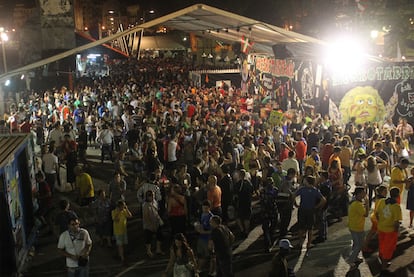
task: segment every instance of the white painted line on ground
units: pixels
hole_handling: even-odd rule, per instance
[[[136,263],[129,267],[124,270],[116,275],[115,277],[120,277],[126,273],[130,271],[136,267],[144,263],[145,261],[146,260],[142,260],[137,262]]]
[[[298,246],[301,247],[301,253],[297,260],[297,261],[294,267],[294,271],[295,273],[298,272],[302,265],[305,257],[306,257],[307,252],[306,248],[303,248],[303,245],[306,245],[308,240],[308,238],[306,237],[304,242],[302,243],[303,244]]]
[[[233,251],[233,255],[239,254],[240,253],[244,251],[258,239],[263,233],[262,226],[260,225],[258,225],[249,233],[247,238],[234,250]]]

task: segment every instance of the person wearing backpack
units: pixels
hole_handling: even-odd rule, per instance
[[[232,246],[234,242],[235,238],[233,234],[228,227],[222,224],[221,217],[215,215],[210,218],[211,234],[211,238],[209,242],[209,249],[214,249],[215,254],[216,258],[216,268],[217,276],[224,277],[234,277],[232,259]]]

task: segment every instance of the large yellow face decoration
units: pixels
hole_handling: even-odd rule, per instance
[[[340,103],[339,108],[342,118],[342,123],[348,123],[351,117],[356,117],[356,124],[363,124],[366,122],[379,122],[383,121],[385,110],[384,102],[379,95],[377,90],[370,86],[363,87],[356,87],[347,92],[344,97]]]

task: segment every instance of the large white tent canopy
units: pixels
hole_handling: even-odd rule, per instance
[[[239,42],[243,36],[248,37],[253,43],[251,52],[273,55],[272,46],[276,44],[286,44],[295,57],[302,58],[310,58],[315,55],[315,49],[323,45],[323,41],[275,26],[203,4],[196,4],[191,6],[164,16],[155,19],[129,29],[81,46],[42,60],[11,71],[6,74],[0,75],[0,81],[15,76],[75,54],[96,46],[140,31],[144,29],[160,26],[161,25],[173,29],[230,43]]]

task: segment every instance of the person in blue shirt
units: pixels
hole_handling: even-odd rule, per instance
[[[264,240],[265,252],[270,252],[272,246],[273,240],[272,236],[278,217],[276,201],[277,197],[277,191],[274,187],[274,182],[272,178],[268,177],[265,181],[262,188],[260,192],[260,203],[262,219],[262,225]]]
[[[214,254],[210,251],[208,247],[208,243],[211,237],[211,231],[210,220],[213,215],[211,211],[211,205],[210,201],[206,200],[202,203],[202,213],[200,218],[200,222],[195,222],[195,229],[199,234],[197,245],[198,269],[203,270],[209,261],[209,275],[215,272],[215,263]]]
[[[308,251],[311,247],[312,237],[312,232],[313,226],[315,222],[315,211],[322,207],[326,204],[326,199],[321,193],[315,186],[316,181],[315,177],[307,175],[305,185],[300,188],[296,193],[296,197],[300,196],[300,204],[298,205],[295,200],[295,206],[298,206],[298,217],[299,237],[299,248],[301,248],[305,238],[306,232],[308,236],[307,249]]]

